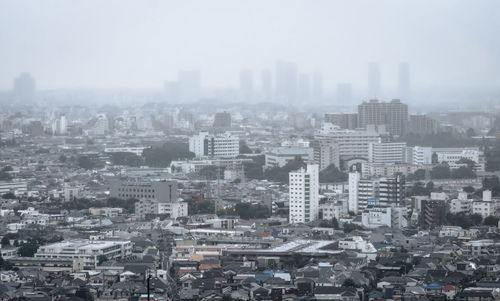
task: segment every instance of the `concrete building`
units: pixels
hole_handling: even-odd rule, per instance
[[[495,216],[496,214],[496,202],[492,199],[490,190],[487,190],[483,191],[483,197],[481,201],[473,201],[472,204],[472,214],[479,214],[484,218],[488,217],[489,216]]]
[[[207,157],[214,158],[231,158],[239,156],[239,138],[228,133],[225,133],[214,135],[207,132],[200,132],[199,134],[189,138],[189,151],[194,153],[197,158]]]
[[[462,213],[469,213],[471,212],[473,200],[472,199],[468,199],[467,193],[465,192],[460,192],[458,198],[456,199],[452,199],[450,202],[450,207],[449,212],[453,214]]]
[[[388,178],[362,179],[360,174],[356,171],[349,173],[349,196],[348,209],[356,214],[368,206],[393,207],[398,207],[404,198],[405,187],[405,181],[404,176],[397,176],[393,178]]]
[[[213,126],[215,128],[230,128],[231,126],[231,114],[227,112],[217,112],[214,117],[214,121]]]
[[[458,168],[462,166],[467,166],[467,164],[458,162],[463,159],[468,160],[475,162],[474,171],[480,171],[480,172],[485,170],[485,164],[482,151],[477,148],[433,148],[432,150],[437,156],[438,163],[442,163],[446,162],[451,169]]]
[[[10,192],[14,193],[16,195],[24,194],[27,193],[28,188],[27,186],[27,182],[25,181],[21,181],[16,180],[12,181],[0,181],[0,194],[4,194]]]
[[[419,169],[424,167],[420,165],[415,165],[403,163],[402,164],[380,163],[369,163],[363,162],[361,165],[362,174],[366,177],[394,177],[398,174],[402,174],[402,175],[406,176],[413,173]]]
[[[334,218],[338,220],[343,216],[344,208],[343,204],[339,202],[325,202],[327,203],[320,204],[319,207],[319,213],[322,219],[325,220],[330,220]]]
[[[425,165],[432,164],[432,147],[428,147],[415,146],[412,150],[412,159],[410,163],[416,165]]]
[[[314,163],[319,165],[320,171],[326,169],[329,165],[333,164],[338,168],[340,168],[340,161],[339,148],[338,143],[332,140],[326,139],[314,139],[311,144],[314,152]]]
[[[314,158],[314,152],[313,148],[309,147],[278,147],[273,149],[265,154],[265,168],[280,167],[285,166],[288,162],[292,161],[297,157],[301,157],[305,161],[312,161]]]
[[[406,133],[406,129],[408,121],[408,105],[401,103],[400,99],[395,99],[390,102],[380,102],[375,99],[373,99],[368,102],[364,102],[358,106],[358,121],[360,127],[364,128],[368,125],[386,125],[390,134],[398,136]]]
[[[401,142],[385,143],[379,142],[377,143],[370,143],[368,146],[368,162],[373,163],[405,163],[409,160],[406,159],[406,142]]]
[[[34,256],[36,258],[70,259],[83,259],[83,264],[84,268],[95,268],[99,262],[100,259],[104,257],[108,260],[117,259],[126,259],[132,255],[132,243],[129,241],[123,241],[87,240],[69,240],[41,246],[40,246]]]
[[[439,125],[437,121],[428,117],[425,115],[409,115],[409,122],[408,127],[406,132],[416,134],[423,136],[437,133],[439,129]]]
[[[303,168],[295,172],[291,172],[289,175],[289,223],[307,223],[315,220],[318,218],[319,206],[319,166],[316,164],[307,164],[306,168]]]
[[[127,146],[129,147],[106,147],[104,150],[105,153],[119,153],[124,152],[129,153],[133,153],[138,156],[142,156],[143,151],[148,147],[133,147]]]
[[[395,208],[388,207],[384,208],[378,207],[374,207],[365,209],[362,214],[362,223],[363,227],[370,229],[379,228],[377,227],[386,226],[392,228],[400,229],[406,227],[407,227],[407,221],[404,216],[405,208],[393,207]]]
[[[361,131],[353,130],[344,130],[330,123],[323,123],[321,130],[316,133],[315,139],[319,139],[332,140],[338,144],[340,160],[359,159],[368,160],[369,146],[370,143],[377,143],[382,142],[382,137],[385,133],[382,128],[380,131],[372,130]]]
[[[340,113],[330,114],[326,113],[324,117],[324,121],[338,126],[343,129],[349,129],[353,130],[358,128],[358,114],[356,113]]]

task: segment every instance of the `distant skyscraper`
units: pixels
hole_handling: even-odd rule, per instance
[[[34,102],[35,100],[36,88],[36,84],[34,78],[28,73],[22,73],[19,77],[15,78],[13,84],[13,91],[15,99],[21,104],[29,104]]]
[[[399,65],[398,80],[398,97],[404,100],[406,100],[410,95],[410,67],[408,63],[402,63]]]
[[[275,94],[277,102],[287,103],[291,104],[296,102],[297,96],[297,67],[294,63],[283,61],[279,61],[276,63],[275,82]]]
[[[312,92],[312,96],[314,101],[318,101],[322,99],[323,97],[323,78],[321,73],[317,72],[316,71],[313,75]]]
[[[179,97],[180,101],[189,102],[198,101],[201,95],[201,74],[199,70],[194,70],[190,71],[179,71],[178,75]]]
[[[337,85],[337,102],[346,103],[350,103],[352,100],[352,85],[349,83],[342,83]]]
[[[298,79],[298,101],[301,102],[309,101],[311,96],[310,89],[310,79],[308,74],[302,73],[300,73]]]
[[[377,63],[370,63],[368,67],[368,97],[374,99],[380,97],[380,72],[379,67]]]
[[[249,102],[252,100],[253,96],[253,74],[251,70],[245,69],[240,71],[240,86],[241,100],[244,102]]]
[[[272,86],[271,71],[267,69],[266,69],[262,71],[261,78],[261,85],[262,97],[263,101],[270,101],[272,97]]]
[[[176,81],[165,81],[164,86],[165,96],[165,101],[170,102],[174,103],[179,101],[179,83]]]

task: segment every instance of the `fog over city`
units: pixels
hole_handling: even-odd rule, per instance
[[[295,63],[300,72],[310,73],[319,72],[323,73],[325,93],[335,93],[337,84],[348,82],[359,97],[367,97],[367,67],[370,62],[378,63],[380,71],[380,85],[385,96],[397,97],[398,64],[407,62],[411,68],[411,85],[413,90],[444,88],[456,91],[486,89],[498,91],[500,79],[500,3],[496,1],[221,1],[102,1],[98,0],[54,1],[0,1],[0,89],[10,90],[13,78],[22,72],[30,72],[36,79],[39,90],[70,89],[162,89],[164,80],[175,80],[179,70],[200,70],[203,88],[237,88],[240,69],[253,70],[256,86],[260,84],[259,75],[264,68],[274,70],[277,59]]]
[[[176,0],[0,0],[0,301],[500,301],[500,1],[478,0],[335,0]]]

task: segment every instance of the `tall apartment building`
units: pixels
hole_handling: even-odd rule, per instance
[[[189,138],[189,151],[194,153],[197,158],[207,157],[214,158],[231,158],[239,156],[239,138],[228,133],[215,134],[210,134],[207,132],[201,132],[197,135]]]
[[[295,172],[289,172],[289,223],[305,223],[313,221],[318,218],[319,208],[319,166],[316,164],[307,164],[306,168],[303,168]]]
[[[390,134],[395,135],[400,135],[405,134],[408,121],[408,105],[401,103],[400,99],[395,99],[390,102],[380,102],[375,99],[373,99],[368,102],[364,102],[358,106],[358,119],[359,127],[366,128],[367,125],[386,125]]]
[[[423,136],[426,135],[438,133],[439,125],[437,121],[428,117],[424,114],[420,115],[410,115],[407,130],[408,133],[418,134]]]
[[[314,152],[314,163],[319,165],[320,171],[326,169],[329,165],[333,164],[340,169],[340,162],[339,147],[338,143],[332,140],[328,139],[314,139],[311,144]]]
[[[391,178],[362,179],[360,173],[356,171],[349,173],[349,194],[348,209],[356,214],[369,206],[390,207],[398,207],[404,198],[405,186],[405,180],[403,176],[398,176]]]
[[[356,113],[337,113],[333,114],[327,113],[324,117],[324,121],[338,126],[343,129],[354,129],[358,128],[358,114]]]
[[[406,142],[401,142],[385,143],[379,142],[377,143],[370,143],[369,146],[368,158],[368,162],[373,163],[405,163],[408,161],[406,157]]]
[[[230,128],[231,126],[231,114],[227,112],[219,112],[215,114],[214,119],[213,127],[216,128]]]

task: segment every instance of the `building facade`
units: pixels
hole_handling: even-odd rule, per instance
[[[319,206],[319,166],[316,164],[307,164],[306,168],[303,168],[295,172],[290,172],[289,177],[289,223],[307,223],[315,220],[318,218]]]

